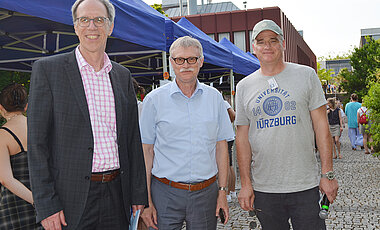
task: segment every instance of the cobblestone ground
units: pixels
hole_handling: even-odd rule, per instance
[[[364,154],[364,150],[352,151],[347,134],[347,127],[342,134],[342,155],[343,159],[334,159],[334,169],[336,173],[339,184],[339,190],[337,199],[330,207],[329,217],[326,221],[327,230],[365,230],[380,229],[380,159],[372,156]],[[261,229],[261,226],[255,217],[249,217],[248,212],[242,210],[239,206],[237,199],[235,199],[229,204],[231,217],[227,225],[219,223],[217,229],[250,230],[250,222],[254,221],[257,225],[256,229]]]

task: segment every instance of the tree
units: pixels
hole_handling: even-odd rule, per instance
[[[332,69],[327,70],[321,67],[320,63],[318,61],[317,66],[317,70],[318,68],[317,74],[321,83],[323,87],[324,91],[326,91],[327,83],[331,81],[332,77],[333,71]]]
[[[367,94],[368,90],[367,85],[376,78],[375,73],[380,66],[380,41],[376,41],[367,37],[367,43],[361,48],[355,48],[351,56],[351,65],[353,68],[353,72],[343,71],[340,73],[345,80],[342,84],[343,88],[349,93],[357,93],[360,98],[362,98]]]
[[[168,15],[164,12],[162,8],[162,4],[154,4],[150,6],[162,14],[168,17]]]
[[[368,93],[363,99],[363,105],[367,107],[370,112],[369,114],[369,118],[371,123],[370,130],[371,136],[372,134],[373,141],[372,145],[373,145],[376,152],[376,156],[380,156],[380,99],[379,101],[380,95],[380,69],[376,69],[378,70],[373,74],[374,80],[369,83],[369,89]]]

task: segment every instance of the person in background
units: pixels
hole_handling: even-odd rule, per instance
[[[221,211],[225,216],[224,225],[228,220],[229,214],[226,196],[227,189],[228,163],[228,153],[226,140],[233,138],[234,134],[222,95],[214,88],[199,82],[197,78],[204,61],[202,44],[197,40],[188,36],[184,36],[174,41],[170,48],[170,60],[175,73],[175,80],[152,91],[144,98],[142,116],[140,120],[141,133],[146,164],[149,200],[149,207],[145,209],[142,218],[147,226],[156,229],[164,230],[169,229],[181,229],[185,221],[187,229],[201,230],[215,230],[217,226],[217,217]]]
[[[348,134],[350,141],[352,149],[352,150],[356,150],[356,141],[358,137],[359,132],[357,120],[357,110],[361,107],[361,103],[358,102],[358,95],[354,93],[352,93],[350,98],[350,102],[346,105],[345,110],[346,115],[348,120]]]
[[[233,158],[232,154],[233,150],[234,138],[232,140],[228,140],[227,142],[228,146],[229,160],[229,165],[228,182],[227,201],[230,202],[232,201],[232,198],[237,198],[237,196],[235,188],[236,177],[232,162],[233,162]],[[231,123],[233,124],[233,123],[235,119],[235,112],[232,108],[229,102],[225,100],[224,102],[226,106],[227,112],[228,112]]]
[[[237,158],[239,165],[241,181],[241,188],[238,198],[242,210],[255,210],[263,230],[290,229],[289,220],[295,230],[301,229],[316,230],[325,229],[325,222],[319,217],[320,205],[319,207],[320,192],[325,193],[331,203],[336,199],[338,186],[333,169],[332,150],[332,145],[326,113],[326,102],[320,82],[314,69],[309,67],[284,61],[285,42],[283,32],[279,26],[272,20],[262,20],[255,25],[252,32],[253,50],[260,62],[260,69],[240,81],[237,86],[236,99],[236,118],[235,123],[237,127],[236,136]],[[321,171],[314,153],[314,136],[316,136],[320,157]]]
[[[30,89],[30,96],[28,114],[28,133],[29,167],[34,201],[37,214],[37,221],[41,223],[45,229],[77,229],[125,229],[129,223],[131,211],[143,210],[147,202],[146,174],[138,121],[138,109],[130,71],[117,63],[110,60],[105,51],[108,36],[112,33],[114,25],[115,9],[109,0],[76,0],[72,7],[74,29],[80,44],[71,52],[40,59],[33,64]]]
[[[327,114],[329,123],[330,132],[333,139],[333,158],[336,159],[337,157],[337,151],[340,160],[342,158],[341,153],[340,143],[339,139],[340,135],[343,130],[343,120],[341,116],[340,109],[336,106],[334,98],[330,98],[326,101],[329,107],[327,110]]]
[[[134,91],[136,95],[137,104],[138,108],[138,112],[139,118],[141,117],[142,105],[143,104],[142,101],[139,100],[138,95],[142,96],[145,92],[145,89],[139,85],[139,84],[135,78],[132,78],[134,89]]]
[[[0,189],[0,229],[4,230],[19,229],[42,229],[41,225],[36,223],[34,205],[30,184],[27,156],[27,119],[22,113],[26,111],[28,98],[25,88],[21,84],[13,83],[1,90],[0,95],[0,115],[6,119],[6,123],[0,128],[0,180],[1,184]]]
[[[365,154],[375,153],[374,152],[374,148],[372,144],[370,148],[371,149],[371,153],[368,148],[368,142],[373,142],[372,136],[370,132],[371,126],[372,121],[368,119],[368,120],[368,124],[361,124],[359,121],[363,114],[365,114],[367,118],[369,117],[370,112],[364,105],[357,110],[357,119],[358,127],[360,131],[363,136],[363,145],[365,150]]]

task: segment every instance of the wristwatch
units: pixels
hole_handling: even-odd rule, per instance
[[[225,187],[219,187],[219,190],[222,191],[227,191],[227,188]]]
[[[325,173],[327,174],[321,174],[321,178],[327,178],[329,180],[333,180],[335,177],[335,173],[333,171],[329,171],[327,172]]]

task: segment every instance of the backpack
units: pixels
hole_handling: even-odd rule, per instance
[[[364,124],[368,124],[368,118],[366,114],[367,113],[362,110],[364,109],[361,109],[362,113],[362,114],[359,118],[359,123],[363,125]]]

